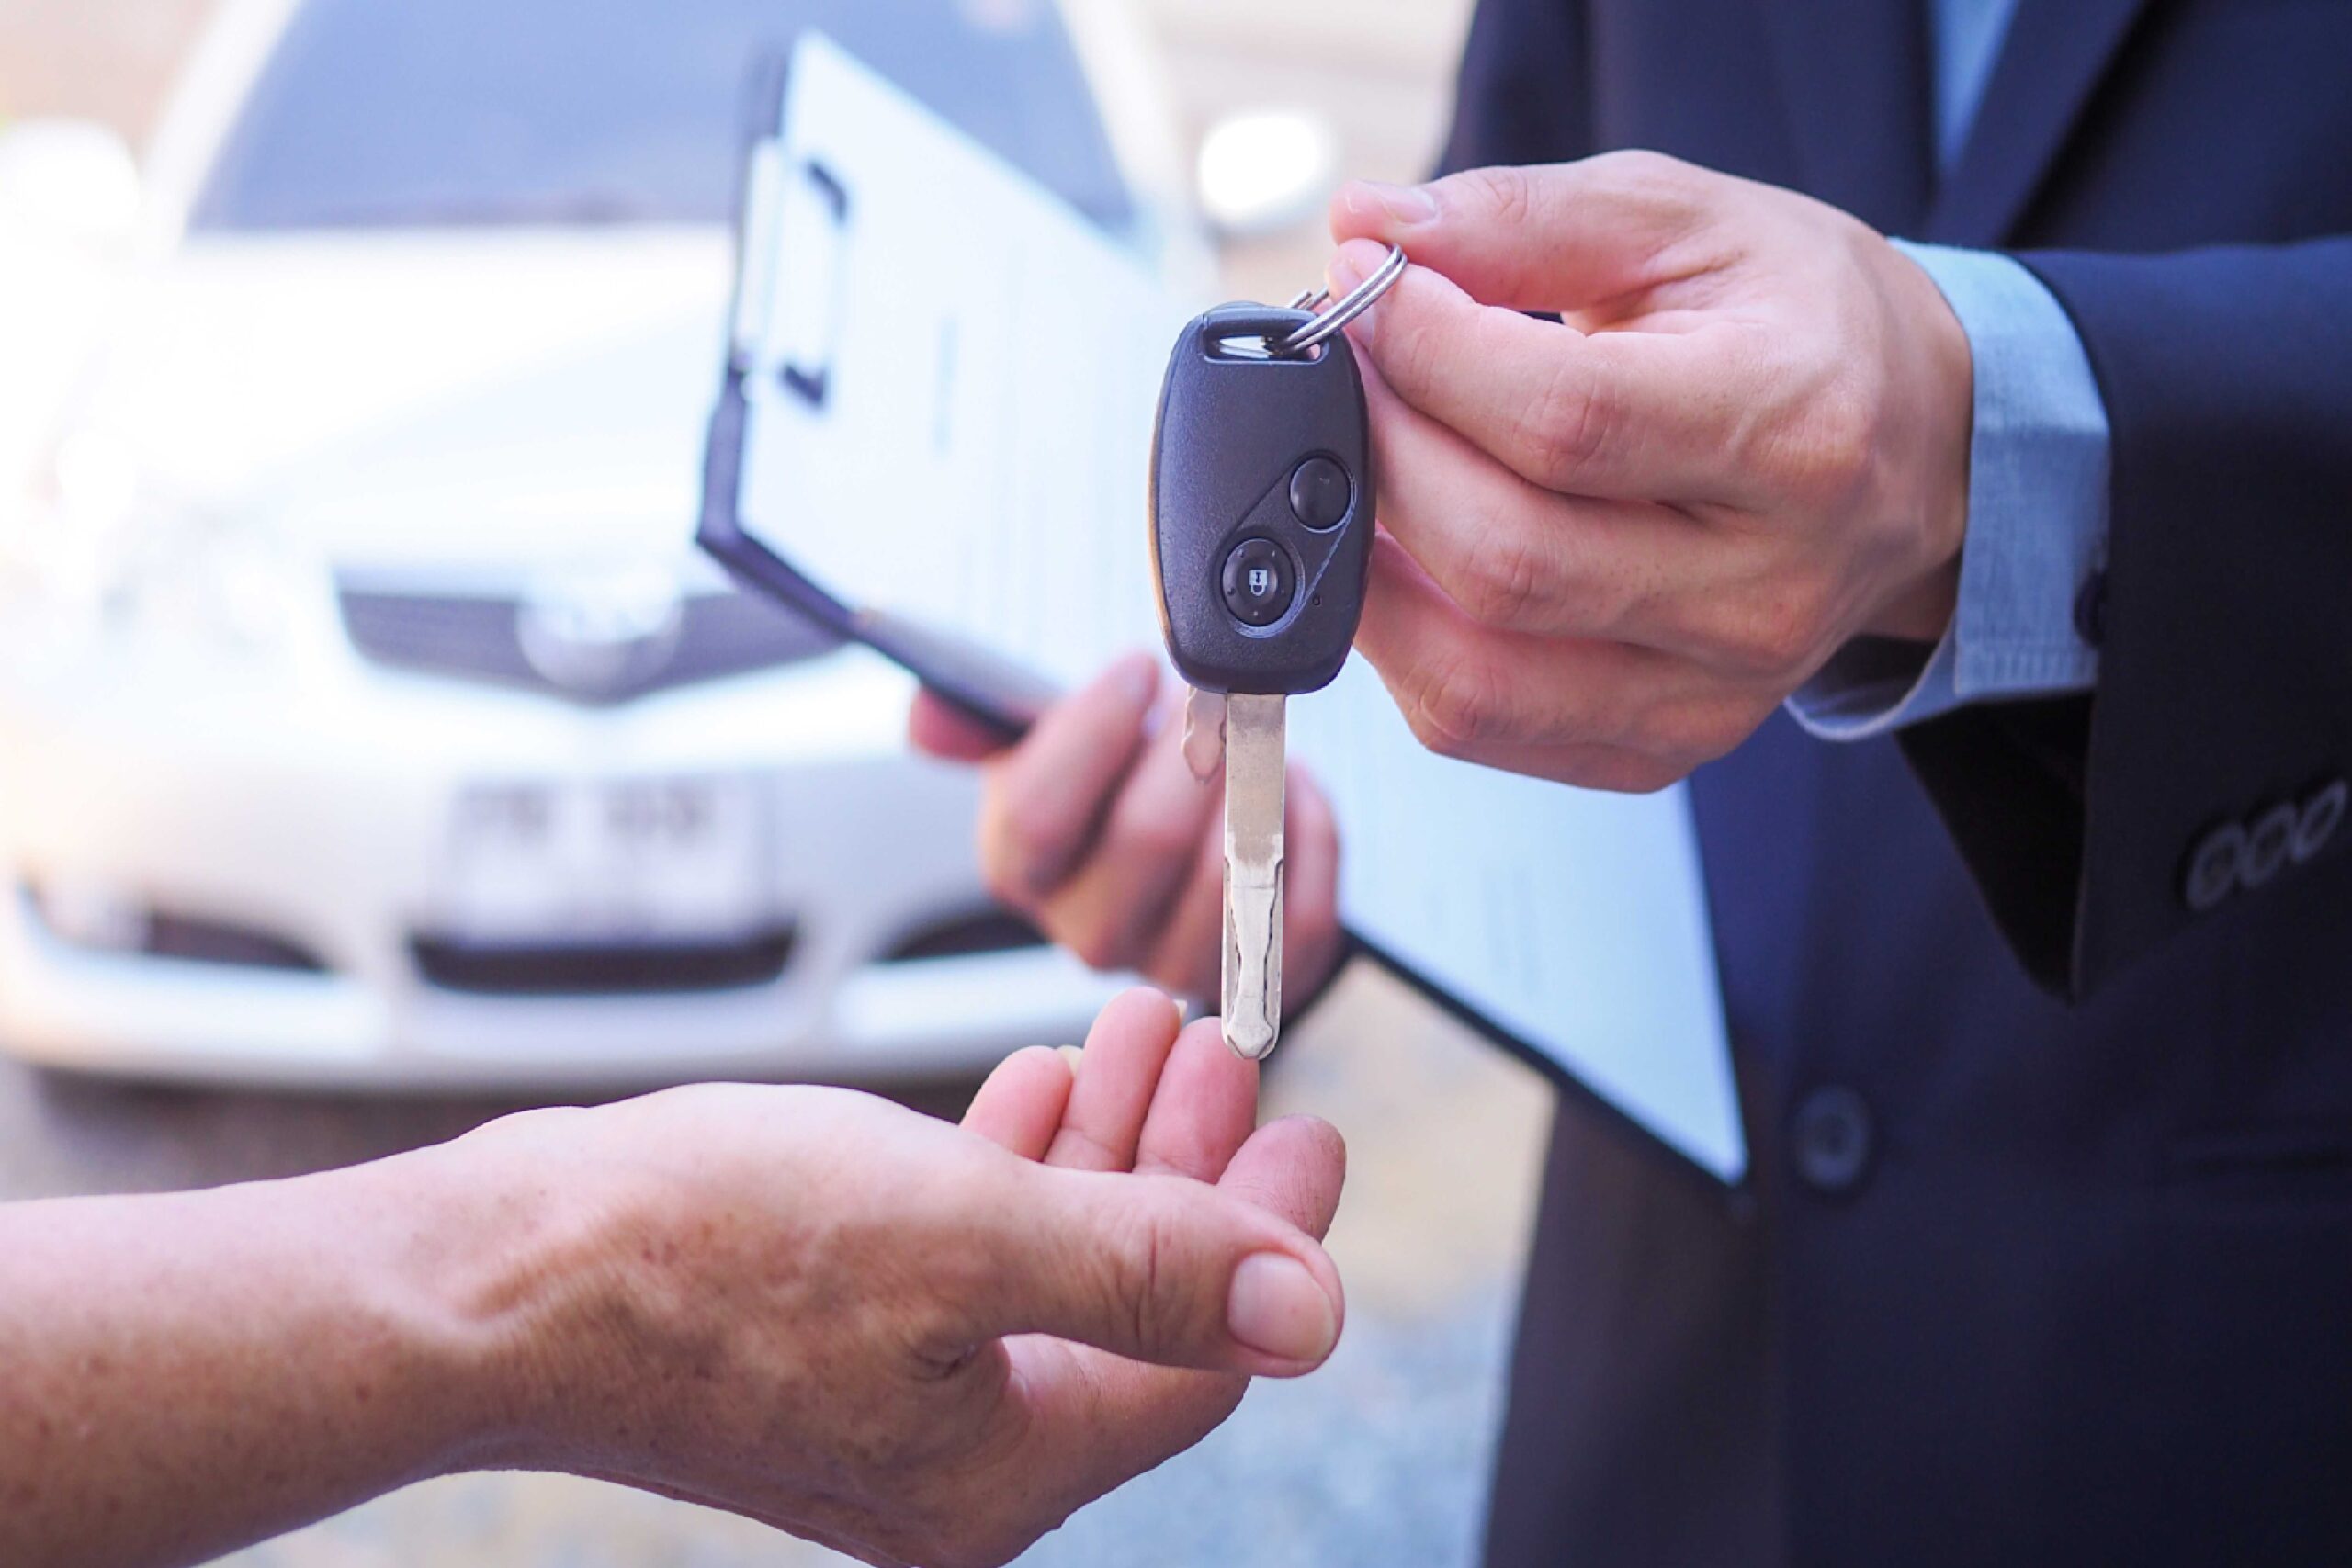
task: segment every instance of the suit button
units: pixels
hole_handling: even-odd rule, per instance
[[[2314,859],[2330,843],[2346,814],[2347,796],[2352,796],[2352,784],[2338,777],[2309,797],[2301,807],[2290,856],[2298,865]]]
[[[2222,825],[2206,835],[2193,850],[2184,881],[2183,897],[2189,909],[2201,914],[2213,909],[2236,889],[2248,839],[2244,828],[2233,822]]]
[[[1794,1121],[1792,1143],[1795,1164],[1802,1180],[1818,1192],[1830,1195],[1847,1193],[1858,1186],[1866,1175],[1873,1151],[1874,1129],[1869,1108],[1858,1091],[1840,1086],[1829,1086],[1813,1091],[1801,1103]]]
[[[2294,806],[2279,805],[2264,813],[2253,825],[2240,864],[2240,884],[2250,890],[2266,886],[2286,864],[2298,834],[2301,814]]]

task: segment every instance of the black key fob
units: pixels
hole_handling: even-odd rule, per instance
[[[1159,406],[1150,474],[1152,550],[1163,628],[1174,665],[1189,685],[1205,692],[1289,695],[1318,690],[1335,679],[1347,660],[1361,614],[1375,513],[1366,405],[1351,346],[1337,335],[1294,357],[1268,350],[1314,318],[1306,311],[1255,305],[1227,305],[1199,316],[1179,335]]]

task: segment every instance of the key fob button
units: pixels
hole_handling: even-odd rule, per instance
[[[1293,513],[1306,527],[1318,531],[1335,527],[1347,517],[1352,499],[1353,485],[1345,468],[1327,457],[1315,457],[1300,464],[1292,475],[1289,492]]]
[[[1272,539],[1254,537],[1241,541],[1228,553],[1222,570],[1222,592],[1229,613],[1248,626],[1263,627],[1277,622],[1288,612],[1296,594],[1296,571],[1287,552]]]

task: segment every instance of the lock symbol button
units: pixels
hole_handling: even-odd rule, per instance
[[[1238,621],[1252,628],[1272,626],[1284,617],[1296,596],[1297,573],[1288,552],[1270,538],[1251,537],[1239,542],[1228,554],[1223,567],[1221,586],[1227,607]]]

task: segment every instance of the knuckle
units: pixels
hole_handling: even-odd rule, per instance
[[[1463,608],[1482,624],[1505,628],[1522,626],[1549,599],[1550,575],[1544,554],[1524,530],[1487,530],[1489,542],[1466,563],[1460,598]]]
[[[1032,912],[1032,901],[1027,889],[1014,872],[1010,856],[1001,843],[990,839],[983,841],[979,857],[981,880],[986,890],[996,902],[1024,913]]]
[[[1485,662],[1465,657],[1434,670],[1417,694],[1408,721],[1419,740],[1431,752],[1455,760],[1466,760],[1482,747],[1502,737],[1506,703],[1498,674]]]
[[[1448,371],[1449,346],[1442,333],[1433,329],[1424,311],[1410,308],[1415,301],[1401,289],[1392,293],[1374,351],[1382,375],[1408,398],[1426,395],[1429,389],[1443,384]]]
[[[1498,225],[1519,226],[1530,217],[1534,204],[1531,177],[1524,169],[1512,165],[1491,165],[1464,172],[1460,177],[1477,206]]]
[[[1001,813],[1009,866],[1018,875],[1034,878],[1059,853],[1063,841],[1064,827],[1050,804],[1033,795],[1012,798],[1004,805]]]
[[[1058,938],[1062,944],[1090,968],[1102,973],[1130,967],[1131,955],[1120,936],[1106,924],[1099,923],[1070,931]]]
[[[1012,799],[1007,806],[1006,820],[1015,854],[1032,860],[1044,860],[1059,852],[1068,836],[1068,829],[1056,804],[1041,795],[1033,793]]]
[[[1836,502],[1858,489],[1871,471],[1879,440],[1876,398],[1848,378],[1838,376],[1813,396],[1808,417],[1799,425],[1801,434],[1787,455],[1792,488],[1810,501]]]
[[[1662,194],[1678,194],[1689,185],[1693,166],[1670,155],[1650,149],[1628,149],[1611,155],[1615,164],[1615,172],[1629,184]]]
[[[1781,679],[1805,669],[1812,661],[1822,635],[1822,609],[1817,596],[1805,590],[1789,590],[1772,595],[1746,609],[1724,650],[1729,664],[1740,673],[1769,679]]]
[[[1167,1297],[1177,1251],[1171,1219],[1154,1205],[1139,1205],[1126,1214],[1106,1255],[1107,1271],[1104,1285],[1111,1308],[1125,1324],[1136,1347],[1147,1352],[1165,1349],[1177,1343],[1182,1328],[1182,1314]]]
[[[1521,414],[1517,437],[1529,468],[1527,477],[1555,491],[1573,490],[1575,479],[1608,449],[1616,420],[1604,387],[1576,357],[1557,363]]]

